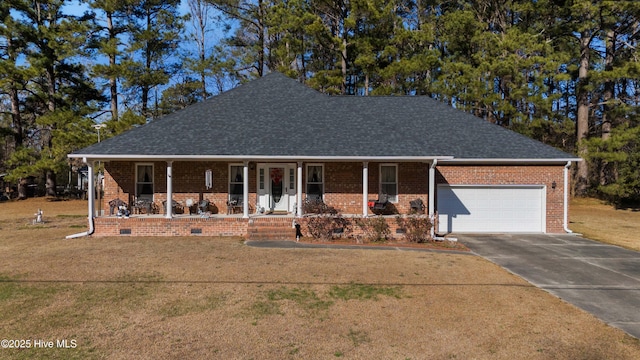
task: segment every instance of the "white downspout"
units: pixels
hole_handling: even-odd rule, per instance
[[[435,169],[437,165],[437,159],[433,159],[429,169],[429,182],[428,205],[429,219],[431,220],[432,226],[430,232],[431,238],[433,239],[437,238],[435,236]]]
[[[433,240],[442,241],[446,240],[456,242],[457,238],[452,237],[448,238],[437,236],[435,234],[436,215],[435,206],[435,171],[437,164],[437,159],[433,159],[433,161],[429,169],[429,198],[428,202],[429,210],[429,218],[432,223],[431,232],[431,237]]]
[[[571,161],[568,161],[564,168],[564,193],[563,216],[563,230],[567,233],[574,233],[568,227],[568,209],[569,187],[569,168],[571,165]]]
[[[173,196],[172,173],[172,161],[167,161],[166,176],[167,187],[166,192],[167,199],[166,200],[166,212],[165,217],[170,220],[173,216]]]
[[[363,190],[362,197],[362,214],[363,218],[369,217],[368,216],[368,162],[363,162],[362,185]]]
[[[298,161],[297,166],[297,180],[296,178],[297,194],[296,213],[297,217],[301,217],[302,215],[302,202],[303,204],[302,195],[302,189],[303,183],[302,179],[303,173],[303,163]]]
[[[94,181],[93,166],[93,162],[87,162],[85,158],[85,163],[87,163],[88,169],[88,187],[87,191],[88,205],[88,219],[89,227],[88,231],[67,236],[66,235],[66,239],[72,239],[91,235],[95,232],[94,221],[95,204],[94,201]]]

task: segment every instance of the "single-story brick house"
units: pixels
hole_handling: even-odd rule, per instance
[[[400,215],[409,213],[411,200],[423,199],[428,215],[438,218],[438,233],[467,232],[522,232],[559,233],[567,231],[568,168],[579,158],[488,122],[430,98],[417,96],[377,96],[365,97],[325,95],[279,73],[271,74],[119,135],[70,154],[69,158],[81,158],[90,168],[90,175],[97,161],[105,164],[103,214],[95,215],[96,202],[89,196],[90,231],[78,235],[233,235],[248,236],[256,224],[279,224],[290,227],[293,218],[302,216],[302,204],[307,199],[320,199],[345,214],[367,217],[372,215],[371,202],[384,194]],[[121,219],[110,214],[109,203],[118,199],[130,205],[145,203],[143,214]],[[188,215],[203,200],[208,200],[207,216]],[[167,198],[177,205],[175,211],[165,210]]]

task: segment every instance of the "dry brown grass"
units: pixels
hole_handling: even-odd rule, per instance
[[[618,209],[599,200],[588,198],[576,198],[572,200],[570,208],[570,223],[569,227],[572,231],[583,234],[585,237],[607,243],[616,245],[635,250],[640,251],[640,211],[632,210],[624,210]]]
[[[76,339],[76,349],[0,349],[0,358],[50,358],[169,359],[174,358],[277,359],[640,359],[640,342],[480,258],[463,254],[402,251],[302,249],[261,249],[245,246],[240,239],[195,237],[175,238],[82,238],[66,241],[63,236],[84,230],[85,218],[59,215],[86,214],[86,201],[46,203],[36,199],[18,203],[0,203],[0,254],[0,339]],[[28,225],[38,207],[45,209],[45,225]]]

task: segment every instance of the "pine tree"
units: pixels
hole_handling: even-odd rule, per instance
[[[66,153],[90,143],[92,121],[85,116],[96,110],[95,105],[103,99],[87,76],[86,67],[73,63],[73,59],[82,55],[88,28],[87,18],[64,15],[61,10],[64,2],[60,0],[51,0],[28,3],[15,3],[16,19],[20,19],[20,30],[19,37],[25,41],[25,58],[34,76],[28,80],[28,92],[29,96],[25,96],[23,113],[29,113],[35,120],[36,126],[31,133],[30,148],[17,149],[11,160],[12,167],[8,179],[17,180],[26,176],[44,174],[47,195],[55,196],[56,186],[55,174],[66,166]],[[18,160],[25,156],[34,160],[25,163]]]
[[[232,22],[237,22],[239,25],[235,30],[231,36],[224,40],[224,50],[229,54],[225,57],[233,58],[235,69],[233,70],[240,78],[249,79],[256,77],[261,77],[268,72],[267,61],[268,44],[266,24],[267,13],[270,5],[263,0],[206,0]]]
[[[124,42],[123,38],[129,30],[127,22],[127,0],[95,0],[90,3],[92,8],[98,11],[93,25],[94,27],[92,43],[89,46],[97,51],[99,56],[105,56],[108,60],[106,64],[102,63],[97,63],[92,70],[97,76],[108,79],[109,97],[111,119],[117,120],[119,116],[118,84],[119,80],[124,74],[124,70],[121,65],[121,61],[124,57],[123,50]]]
[[[9,11],[13,8],[22,5],[21,2],[9,1],[5,1],[0,4],[0,18],[3,20],[0,24],[0,38],[4,46],[0,47],[1,54],[0,55],[0,93],[6,94],[9,99],[10,106],[11,124],[4,129],[13,137],[13,149],[20,148],[23,144],[24,133],[23,118],[21,111],[20,92],[24,89],[26,80],[29,76],[29,69],[17,63],[18,56],[23,52],[26,44],[19,34],[23,32],[21,25],[13,16]]]
[[[127,60],[122,62],[126,68],[125,77],[125,86],[139,95],[140,113],[147,118],[154,118],[158,115],[149,110],[152,90],[158,90],[158,86],[167,84],[174,70],[171,59],[176,53],[183,29],[184,16],[177,15],[179,0],[140,0],[128,5],[127,10],[131,17],[129,22],[131,38],[127,51],[129,56]],[[159,103],[157,95],[155,99]]]

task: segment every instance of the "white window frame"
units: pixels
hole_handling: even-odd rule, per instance
[[[383,163],[379,165],[379,194],[382,194],[383,190],[383,185],[391,185],[391,184],[395,185],[395,195],[389,195],[388,201],[392,203],[397,203],[398,201],[398,164],[394,163]],[[395,182],[391,183],[392,182],[383,183],[382,174],[382,167],[393,167],[395,171],[394,172]]]
[[[264,167],[259,167],[257,172],[257,176],[258,188],[259,193],[264,193],[266,190],[265,182],[266,176],[266,168]]]
[[[150,182],[152,191],[150,200],[153,201],[155,194],[155,178],[154,180],[155,168],[154,163],[136,163],[135,166],[135,195],[136,199],[140,199],[140,195],[138,188],[139,188],[138,184],[149,184],[146,182],[142,182],[142,183],[138,181],[139,169],[140,166],[150,166],[151,168],[151,180]],[[148,195],[147,193],[145,196]]]
[[[236,164],[229,164],[228,169],[228,197],[230,201],[232,194],[235,195],[240,195],[240,201],[242,200],[244,192],[243,191],[239,194],[236,194],[232,193],[232,189],[234,186],[239,184],[243,189],[244,185],[244,177],[241,182],[236,182],[233,177],[232,170],[235,166],[240,168],[240,174],[243,178],[244,176],[244,164],[240,163]]]
[[[305,195],[308,199],[310,193],[308,192],[310,184],[319,184],[321,187],[321,199],[324,200],[324,195],[326,190],[325,187],[325,180],[324,182],[325,174],[325,168],[324,164],[320,163],[310,163],[305,166],[306,175],[305,178]],[[310,178],[309,169],[311,167],[321,167],[321,178],[319,182],[310,183]]]

